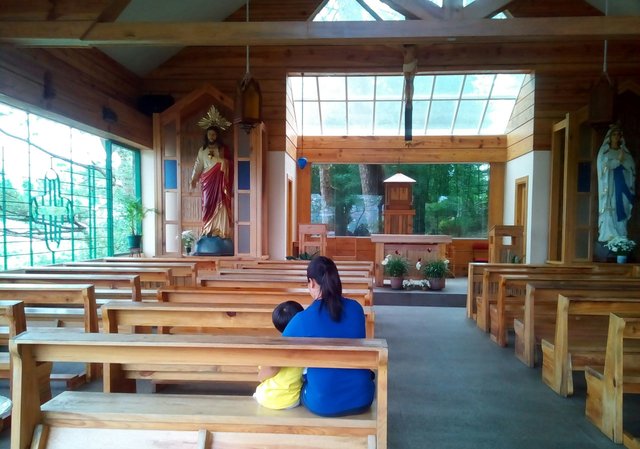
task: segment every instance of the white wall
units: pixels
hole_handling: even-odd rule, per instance
[[[284,151],[269,151],[267,156],[268,172],[268,191],[269,205],[268,214],[269,218],[268,222],[269,230],[269,255],[271,259],[284,260],[287,254],[286,242],[287,222],[287,215],[292,214],[295,218],[295,210],[291,212],[287,211],[287,179],[289,178],[293,180],[295,187],[296,173],[296,162]],[[296,198],[292,199],[295,209]]]
[[[547,260],[548,244],[549,196],[551,162],[549,151],[533,151],[506,163],[504,210],[504,225],[514,225],[515,197],[515,183],[517,179],[528,176],[527,222],[525,231],[526,235],[526,263],[543,263]]]
[[[155,153],[151,150],[141,150],[141,176],[142,198],[143,206],[149,208],[156,208],[156,188],[157,176],[155,168]],[[145,256],[156,256],[156,221],[161,219],[160,214],[150,213],[144,218],[142,232],[143,238],[142,247]]]

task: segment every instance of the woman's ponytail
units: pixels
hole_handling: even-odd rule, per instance
[[[320,288],[322,300],[321,306],[327,306],[332,320],[337,322],[341,320],[343,307],[342,304],[342,285],[336,265],[331,259],[323,256],[317,256],[312,259],[307,268],[307,278],[312,279],[317,283]]]

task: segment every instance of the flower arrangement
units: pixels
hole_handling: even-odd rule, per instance
[[[191,230],[186,230],[181,233],[181,240],[182,244],[185,248],[192,247],[194,242],[196,241],[196,237],[195,236]]]
[[[449,260],[445,259],[437,259],[423,264],[419,260],[415,267],[423,272],[423,276],[427,279],[431,279],[444,278],[450,273],[449,266]]]
[[[636,242],[625,237],[615,237],[608,241],[605,245],[608,249],[617,255],[627,255],[636,247]]]
[[[406,258],[402,256],[396,251],[394,254],[388,254],[385,258],[381,263],[384,267],[384,272],[392,277],[401,277],[409,273],[409,262]]]

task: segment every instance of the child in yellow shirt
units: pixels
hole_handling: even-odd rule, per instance
[[[300,393],[302,385],[302,376],[303,368],[293,367],[261,367],[258,377],[261,382],[256,389],[254,396],[258,403],[264,407],[272,409],[286,409],[295,407],[300,404]],[[276,306],[272,315],[272,320],[276,328],[282,333],[291,319],[299,312],[303,310],[303,306],[294,301],[286,301]]]

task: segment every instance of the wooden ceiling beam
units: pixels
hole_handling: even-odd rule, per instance
[[[600,16],[601,17],[517,18],[507,20],[473,19],[428,22],[416,20],[379,22],[252,22],[178,23],[94,23],[90,21],[52,22],[2,22],[0,29],[0,43],[28,46],[54,46],[63,47],[108,45],[119,46],[228,46],[315,45],[422,44],[443,42],[466,43],[547,42],[616,39],[637,39],[640,34],[640,17]]]
[[[412,142],[405,142],[403,136],[377,137],[365,136],[310,136],[298,137],[298,148],[304,148],[304,155],[310,162],[323,163],[361,163],[374,160],[378,163],[422,163],[427,162],[440,163],[451,162],[468,163],[505,162],[507,157],[507,136],[415,136]]]

